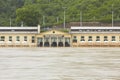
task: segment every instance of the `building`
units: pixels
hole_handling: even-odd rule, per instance
[[[72,38],[73,42],[72,41],[72,46],[87,46],[102,47],[119,47],[120,45],[120,27],[71,27],[71,31],[70,33],[72,34]]]
[[[27,47],[32,46],[30,47],[35,46],[35,35],[38,34],[39,29],[37,28],[39,27],[0,27],[0,46],[3,47]]]
[[[84,27],[75,27],[73,25],[68,33],[56,30],[51,30],[44,32],[40,32],[40,27],[39,25],[36,27],[0,27],[0,47],[119,47],[120,45],[120,27]]]

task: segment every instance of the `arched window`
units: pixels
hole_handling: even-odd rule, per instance
[[[82,35],[80,41],[85,41],[85,37],[83,36]]]
[[[88,41],[92,41],[92,36],[89,36],[88,39]]]
[[[73,43],[77,43],[77,37],[75,36],[73,36]]]
[[[108,36],[104,36],[104,41],[108,41]]]
[[[96,41],[100,41],[100,36],[96,36]]]
[[[110,41],[116,41],[115,36],[112,36],[112,40]]]

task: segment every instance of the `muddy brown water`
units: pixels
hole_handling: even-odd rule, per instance
[[[120,80],[120,48],[0,48],[0,80]]]

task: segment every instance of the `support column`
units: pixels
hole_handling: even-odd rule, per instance
[[[63,37],[63,47],[65,47],[65,37]]]
[[[73,47],[72,41],[73,39],[71,35],[70,42],[71,47]]]
[[[70,48],[72,46],[71,42],[71,38],[69,36],[69,40]]]
[[[58,46],[58,35],[57,37],[57,48]]]
[[[51,35],[49,38],[49,44],[51,48]]]
[[[43,48],[44,46],[44,36],[43,38]]]

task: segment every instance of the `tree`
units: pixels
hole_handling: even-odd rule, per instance
[[[25,23],[25,25],[30,26],[35,26],[39,24],[39,20],[40,16],[39,11],[38,12],[34,6],[29,6],[31,5],[21,8],[17,9],[16,13],[17,17],[16,20],[17,22],[21,22],[21,21]]]
[[[113,5],[114,13],[114,19],[115,21],[119,20],[120,21],[119,17],[120,15],[120,0],[0,0],[0,25],[4,26],[8,26],[9,24],[9,18],[11,18],[13,22],[12,21],[12,26],[16,26],[16,24],[21,23],[19,22],[24,21],[24,24],[31,26],[33,25],[37,25],[39,22],[41,26],[43,21],[43,16],[45,16],[45,25],[48,26],[54,26],[56,23],[56,18],[59,17],[59,22],[57,22],[58,25],[63,24],[63,13],[64,11],[62,7],[66,7],[66,11],[65,9],[66,15],[66,22],[69,22],[74,21],[79,22],[80,20],[80,11],[82,11],[83,15],[83,21],[94,21],[93,17],[97,19],[97,21],[102,21],[102,20],[107,22],[110,21],[111,11],[112,10],[111,7],[113,3],[114,7]],[[17,22],[14,21],[16,20]]]

